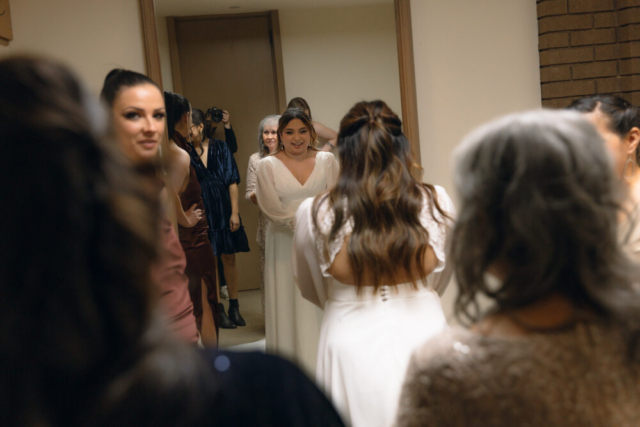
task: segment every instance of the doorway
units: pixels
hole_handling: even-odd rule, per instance
[[[285,99],[283,86],[278,84],[277,55],[278,29],[277,12],[265,12],[248,14],[199,16],[195,17],[168,17],[169,37],[175,91],[182,94],[190,101],[193,108],[199,108],[204,111],[212,107],[229,110],[230,120],[238,142],[238,150],[234,156],[240,172],[241,182],[238,187],[239,193],[239,210],[252,252],[236,254],[239,270],[239,290],[260,289],[260,264],[259,249],[255,239],[258,221],[258,207],[244,200],[246,189],[246,174],[249,157],[258,151],[258,124],[267,115],[280,113]],[[224,131],[221,123],[216,131],[216,139],[224,140]]]

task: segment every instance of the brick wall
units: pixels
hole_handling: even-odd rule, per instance
[[[636,105],[640,105],[640,0],[537,0],[541,88],[543,107],[560,108],[567,106],[572,100],[585,95],[611,93],[619,95]]]

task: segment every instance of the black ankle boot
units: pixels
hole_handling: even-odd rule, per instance
[[[229,299],[230,303],[228,312],[230,320],[234,322],[236,325],[241,326],[246,326],[245,320],[242,317],[239,312],[239,306],[238,301],[237,299],[233,300]]]
[[[219,303],[219,327],[225,329],[233,329],[237,328],[237,325],[231,320],[230,319],[225,312],[224,307],[222,303]]]

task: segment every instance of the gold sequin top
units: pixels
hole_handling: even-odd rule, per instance
[[[629,360],[627,346],[619,329],[599,322],[582,322],[562,331],[513,337],[482,336],[459,328],[454,328],[426,343],[413,354],[401,396],[396,424],[403,427],[414,426],[483,426],[542,426],[549,427],[594,426],[621,427],[640,426],[640,363]]]

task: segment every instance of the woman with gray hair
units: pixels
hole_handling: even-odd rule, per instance
[[[277,151],[278,143],[277,131],[280,115],[268,115],[260,122],[258,130],[258,143],[259,151],[250,156],[246,178],[246,190],[245,199],[249,202],[257,206],[257,199],[255,193],[257,177],[257,170],[259,161],[266,156]],[[262,309],[263,315],[265,312],[264,274],[265,258],[265,251],[264,253],[266,234],[267,220],[261,211],[259,211],[256,241],[259,245],[260,251],[261,281],[260,285],[261,293]]]
[[[455,181],[461,204],[453,234],[452,258],[459,289],[455,307],[458,317],[473,323],[471,330],[453,328],[423,345],[414,353],[406,377],[397,418],[397,426],[448,425],[481,426],[573,426],[596,425],[635,426],[640,418],[640,303],[638,266],[630,261],[617,240],[618,218],[624,193],[613,169],[613,162],[595,128],[576,112],[539,111],[506,117],[479,128],[464,141],[455,153]],[[486,311],[478,304],[478,295],[487,296],[494,306]]]

